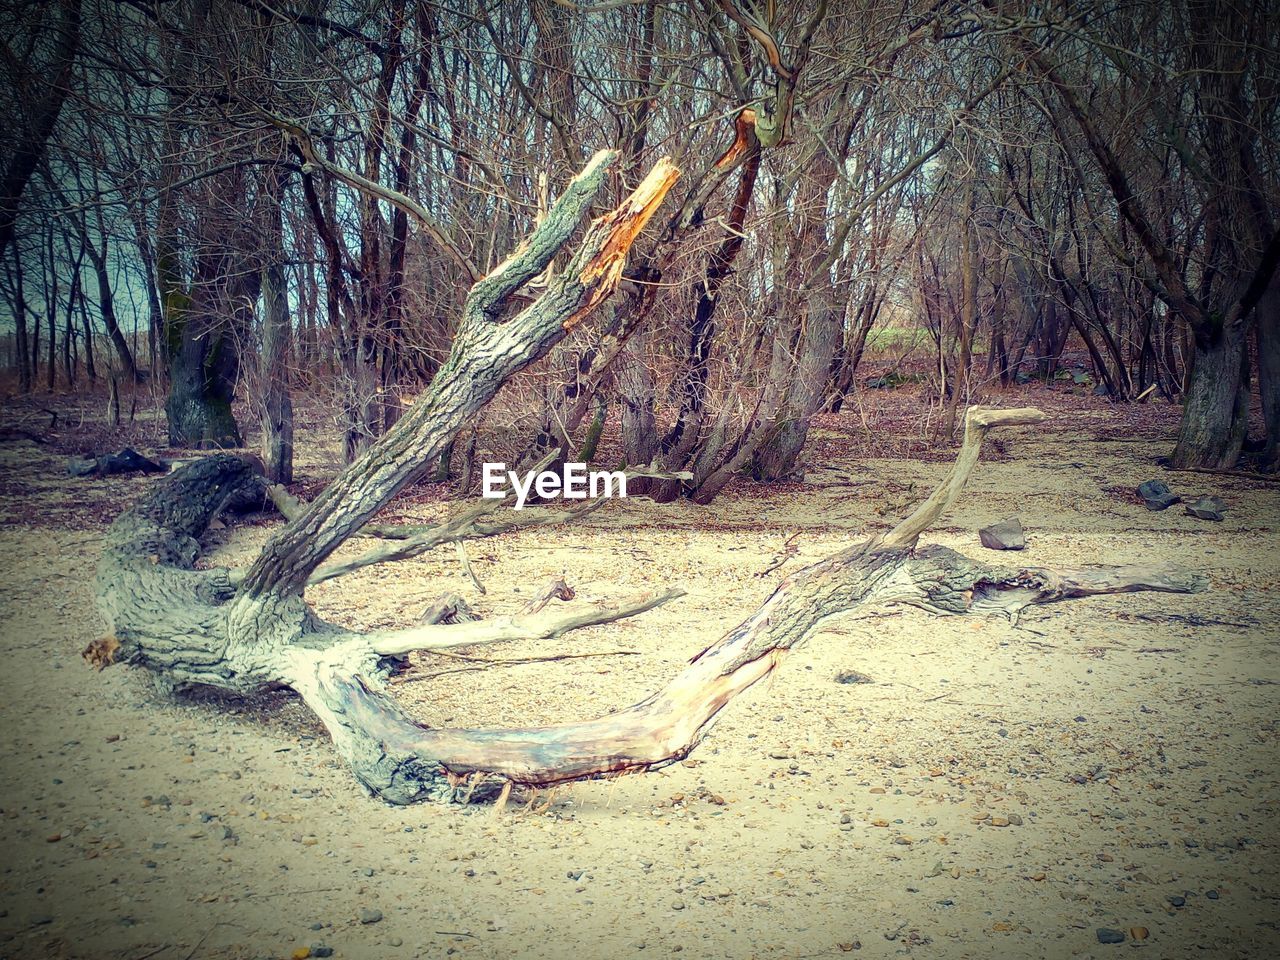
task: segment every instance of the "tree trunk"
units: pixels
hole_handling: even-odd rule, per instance
[[[81,319],[84,342],[85,364],[86,373],[91,383],[97,383],[97,373],[94,350],[94,335],[91,318],[87,306],[87,297],[81,297],[79,303],[79,310]]]
[[[248,336],[250,311],[260,296],[261,270],[257,265],[244,262],[244,256],[224,237],[206,236],[196,257],[194,282],[188,292],[173,274],[168,252],[157,256],[157,264],[166,292],[164,301],[169,387],[166,409],[170,445],[200,449],[239,447],[243,442],[231,408],[239,372],[240,338]],[[201,229],[211,232],[218,228],[214,224],[202,221]]]
[[[1247,356],[1247,334],[1245,324],[1238,322],[1206,335],[1196,334],[1189,388],[1184,399],[1183,413],[1172,461],[1176,468],[1194,467],[1230,469],[1235,466],[1244,442],[1247,424],[1248,392],[1244,379]]]
[[[16,124],[6,123],[6,140],[13,136],[17,127],[16,148],[8,160],[0,177],[0,258],[14,239],[21,197],[45,150],[46,144],[53,131],[68,93],[81,33],[81,0],[64,0],[61,4],[62,19],[54,46],[52,62],[44,69],[47,80],[42,79],[39,86],[46,91],[43,99],[36,105],[29,127],[20,121]]]
[[[634,465],[651,463],[659,451],[659,440],[655,414],[655,388],[652,374],[646,362],[648,334],[641,331],[624,347],[615,371],[615,381],[622,406],[621,415],[622,442],[627,463]]]
[[[771,436],[754,455],[753,476],[758,480],[769,482],[786,479],[794,474],[813,415],[823,406],[833,358],[838,347],[843,318],[841,311],[829,301],[831,292],[828,288],[812,296],[796,362],[781,405],[772,427]]]
[[[1263,470],[1269,472],[1280,471],[1280,275],[1273,277],[1266,293],[1261,297],[1256,308],[1256,337],[1259,377],[1259,384],[1266,436],[1261,462]]]
[[[20,392],[27,393],[31,392],[33,378],[32,355],[28,334],[27,311],[23,271],[18,244],[13,245],[13,259],[14,263],[13,282],[15,293],[14,309],[15,329],[15,340]]]
[[[289,382],[292,338],[292,323],[289,308],[284,246],[283,201],[286,174],[280,166],[267,171],[262,197],[268,208],[263,213],[263,245],[266,262],[262,269],[261,283],[263,307],[260,377],[263,392],[262,437],[262,454],[267,478],[274,483],[289,484],[293,478],[294,421]]]
[[[132,351],[120,327],[114,307],[114,299],[107,267],[107,242],[104,236],[101,251],[87,243],[86,251],[93,265],[99,292],[99,311],[116,354],[120,372],[132,383],[138,382],[138,374]]]
[[[241,446],[241,438],[232,410],[236,369],[238,365],[235,346],[227,332],[214,329],[201,336],[188,310],[182,310],[183,317],[172,313],[166,321],[169,356],[169,392],[165,407],[168,423],[168,438],[170,446],[200,449],[235,447]]]
[[[278,261],[264,268],[262,281],[264,308],[260,364],[263,385],[262,452],[267,478],[274,483],[291,484],[293,477],[293,448],[294,426],[288,367],[290,356],[291,330],[287,283],[284,268]]]

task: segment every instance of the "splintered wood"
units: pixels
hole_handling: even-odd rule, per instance
[[[569,331],[615,290],[620,280],[628,251],[680,176],[680,170],[667,158],[662,158],[623,203],[613,211],[594,221],[590,229],[588,242],[601,232],[605,235],[598,241],[598,249],[581,271],[580,282],[590,290],[586,303],[564,321],[564,328]]]

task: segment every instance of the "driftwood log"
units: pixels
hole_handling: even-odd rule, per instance
[[[581,723],[519,729],[428,729],[410,718],[386,692],[385,677],[395,660],[415,650],[437,650],[521,638],[551,638],[573,629],[637,615],[681,595],[674,589],[611,608],[564,602],[493,620],[425,623],[401,630],[354,633],[320,619],[303,599],[307,583],[512,527],[485,506],[432,529],[382,529],[394,542],[357,562],[324,566],[335,549],[352,536],[376,531],[370,520],[402,489],[437,462],[441,449],[514,373],[544,354],[616,287],[627,250],[678,175],[662,161],[621,206],[590,223],[576,251],[535,301],[508,318],[505,299],[545,269],[576,228],[605,177],[612,154],[599,154],[570,186],[523,248],[472,288],[450,357],[428,389],[394,428],[305,507],[275,493],[289,518],[246,570],[195,569],[201,533],[227,504],[266,487],[251,462],[219,454],[189,464],[163,480],[111,526],[97,578],[98,603],[110,630],[84,652],[97,667],[120,661],[149,668],[178,688],[202,686],[249,696],[280,686],[294,689],[323,722],[357,778],[377,796],[394,803],[507,796],[513,784],[532,788],[660,768],[690,754],[731,699],[765,677],[824,620],[870,604],[905,602],[942,614],[1003,613],[1013,617],[1026,606],[1093,594],[1141,590],[1193,592],[1204,588],[1204,578],[1185,572],[1134,567],[1061,571],[988,567],[941,547],[917,548],[917,539],[959,496],[991,428],[1037,423],[1044,417],[1035,410],[970,410],[962,449],[946,480],[914,513],[889,533],[857,544],[784,578],[756,612],[699,654],[666,686],[631,708]]]

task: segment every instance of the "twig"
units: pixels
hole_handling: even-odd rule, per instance
[[[460,539],[454,542],[458,558],[466,574],[481,595],[487,594],[487,590],[483,583],[479,580],[472,567],[465,546],[465,541]]]
[[[425,674],[407,676],[399,679],[397,685],[431,680],[446,675],[487,670],[491,668],[585,658],[638,655],[638,651],[625,650],[552,655],[540,657],[516,658],[497,660],[484,660],[480,658],[469,658],[454,654],[452,655],[441,652],[434,652],[439,655],[472,661],[469,665]]]
[[[755,574],[756,579],[766,576],[780,568],[783,565],[798,552],[794,542],[802,535],[798,531],[785,541],[783,554],[774,561],[768,568]]]

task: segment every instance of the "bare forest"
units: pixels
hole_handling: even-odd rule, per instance
[[[1155,956],[1273,957],[1280,949],[1276,695],[1280,671],[1280,7],[1265,0],[1122,0],[1116,4],[799,0],[2,0],[0,11],[0,655],[0,957],[538,957],[709,956],[1102,957],[1137,948]]]

